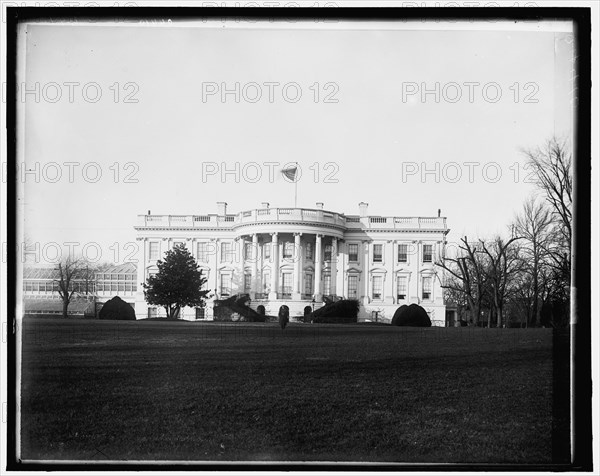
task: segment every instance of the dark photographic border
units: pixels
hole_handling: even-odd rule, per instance
[[[591,297],[591,210],[591,13],[589,8],[513,8],[293,8],[137,7],[133,8],[111,7],[88,8],[80,7],[7,7],[7,250],[7,276],[8,294],[6,304],[9,331],[7,338],[8,414],[7,470],[17,471],[146,470],[170,470],[235,471],[246,470],[351,471],[388,470],[401,471],[515,471],[592,471]],[[237,19],[282,21],[320,19],[331,21],[361,21],[454,20],[481,21],[506,20],[519,21],[567,20],[574,23],[576,70],[575,80],[576,98],[573,151],[574,170],[572,292],[570,336],[572,385],[571,389],[572,407],[572,464],[428,464],[275,462],[178,463],[145,462],[123,463],[42,461],[25,463],[16,459],[17,357],[16,327],[17,265],[17,216],[16,125],[17,103],[16,93],[17,31],[20,23],[31,21],[71,21],[152,20],[156,18],[178,20],[209,19]],[[552,348],[556,358],[565,358],[566,346],[557,345],[556,339]]]

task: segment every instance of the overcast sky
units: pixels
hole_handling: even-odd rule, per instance
[[[436,216],[439,208],[448,219],[451,242],[466,234],[473,238],[502,233],[533,189],[520,149],[540,145],[554,134],[564,138],[572,136],[572,36],[570,24],[444,23],[275,24],[220,22],[168,26],[82,25],[27,25],[25,61],[25,87],[36,92],[24,96],[24,149],[21,158],[33,172],[24,178],[24,234],[33,242],[98,242],[104,249],[104,261],[122,261],[124,243],[134,242],[136,216],[151,210],[153,214],[215,214],[217,201],[227,201],[231,213],[258,207],[265,200],[275,207],[294,206],[294,186],[280,178],[279,170],[285,163],[298,162],[303,172],[298,184],[298,206],[311,208],[320,200],[328,210],[357,215],[359,201],[368,201],[370,214],[389,216]],[[222,87],[234,90],[239,82],[239,92],[221,96]],[[115,241],[121,250],[117,258],[109,248]],[[221,176],[222,163],[230,170],[240,172]],[[271,181],[270,170],[278,176]]]

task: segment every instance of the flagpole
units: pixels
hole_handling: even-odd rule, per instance
[[[295,162],[296,166],[295,183],[295,191],[294,204],[294,208],[297,208],[297,191],[298,173],[298,164],[299,163]]]

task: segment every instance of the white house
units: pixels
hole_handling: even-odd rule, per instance
[[[291,316],[301,316],[310,309],[321,307],[325,296],[352,298],[360,300],[359,320],[389,321],[398,307],[404,304],[418,303],[427,310],[434,325],[445,325],[445,307],[441,285],[441,274],[434,264],[444,245],[448,230],[445,217],[401,217],[368,215],[368,203],[360,203],[358,216],[323,210],[323,203],[317,203],[315,209],[297,208],[271,208],[264,202],[261,207],[232,214],[227,212],[227,203],[219,202],[217,214],[190,215],[139,215],[136,230],[139,243],[137,261],[138,283],[144,282],[149,275],[157,272],[157,262],[167,250],[180,243],[185,244],[198,262],[208,280],[206,287],[214,294],[204,309],[182,309],[183,319],[212,318],[212,301],[240,293],[249,293],[254,310],[263,305],[267,315],[277,315],[280,305],[289,305]],[[138,318],[164,315],[164,309],[147,306],[142,289],[138,286],[135,307]]]

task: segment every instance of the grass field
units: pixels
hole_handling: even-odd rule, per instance
[[[21,447],[23,459],[321,461],[470,462],[541,463],[564,462],[568,455],[568,338],[549,329],[399,328],[390,326],[291,324],[283,333],[276,324],[261,324],[131,321],[119,322],[28,318],[23,322]],[[556,342],[561,342],[561,353],[556,352]]]

